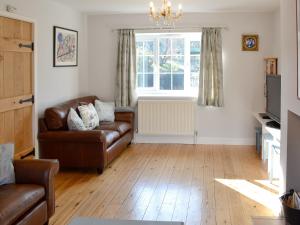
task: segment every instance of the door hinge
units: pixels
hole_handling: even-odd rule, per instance
[[[34,42],[30,43],[32,44],[24,44],[20,43],[19,46],[19,48],[30,48],[33,52],[34,50]]]

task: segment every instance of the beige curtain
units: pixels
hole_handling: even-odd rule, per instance
[[[198,105],[203,106],[211,106],[220,107],[224,106],[223,93],[223,74],[222,51],[222,41],[221,28],[203,28],[202,33],[201,58],[200,72],[199,81],[199,88]]]
[[[136,103],[136,96],[135,92],[136,86],[136,53],[135,34],[134,30],[123,29],[119,31],[118,53],[117,74],[116,86],[115,101],[117,107],[127,107],[129,106],[134,107]]]

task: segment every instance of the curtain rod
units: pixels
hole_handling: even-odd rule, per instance
[[[192,29],[201,29],[206,27],[217,28],[223,29],[226,30],[230,29],[226,26],[182,26],[178,27],[134,27],[114,28],[113,31],[118,31],[124,29],[132,29],[138,31],[156,30],[166,30],[164,31],[173,30],[182,30],[187,29],[185,30]]]

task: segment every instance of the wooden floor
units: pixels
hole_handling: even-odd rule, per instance
[[[262,163],[257,156],[253,147],[198,145],[172,145],[150,144],[139,144],[130,146],[102,175],[97,176],[96,171],[68,171],[60,172],[56,179],[56,212],[49,224],[56,225],[68,224],[71,218],[78,216],[108,218],[143,220],[178,221],[182,221],[189,225],[251,225],[251,216],[270,216],[277,215],[274,209],[277,203],[276,192],[272,185],[264,182],[267,176]]]

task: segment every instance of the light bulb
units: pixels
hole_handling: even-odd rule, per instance
[[[153,8],[154,7],[154,3],[151,1],[149,4],[150,8]]]
[[[179,11],[183,10],[182,9],[182,4],[179,4],[178,7]]]
[[[168,8],[169,7],[171,7],[171,2],[169,0],[167,3]]]

